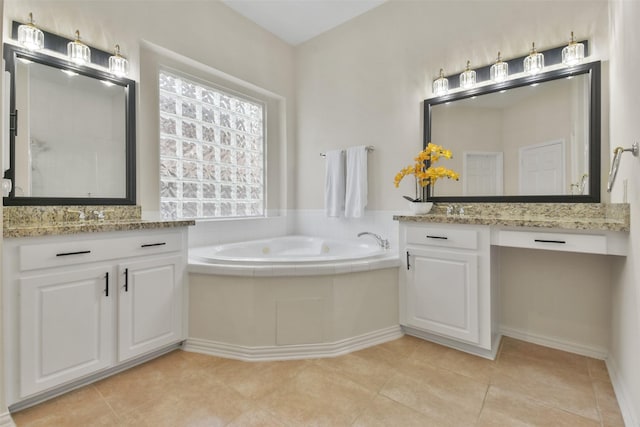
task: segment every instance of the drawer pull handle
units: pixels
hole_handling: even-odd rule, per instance
[[[105,274],[105,290],[104,288],[105,296],[108,297],[109,295],[109,274],[107,271]]]
[[[426,235],[427,238],[434,239],[444,240],[448,240],[448,237],[444,236],[438,236],[430,235]]]
[[[152,247],[158,246],[162,246],[166,245],[166,242],[161,242],[161,243],[143,244],[142,243],[141,248]]]
[[[125,276],[125,281],[124,288],[125,292],[128,292],[128,268],[125,268],[124,274]]]
[[[558,240],[537,239],[536,239],[534,239],[535,242],[540,243],[549,243],[562,244],[566,244],[566,241]]]
[[[91,251],[90,250],[86,250],[84,251],[69,252],[63,253],[57,253],[56,255],[57,257],[74,255],[87,254],[91,253]]]

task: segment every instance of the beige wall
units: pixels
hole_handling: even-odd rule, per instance
[[[158,187],[157,122],[150,118],[155,116],[156,103],[146,101],[155,94],[155,82],[149,78],[140,78],[141,65],[140,60],[144,47],[157,46],[174,60],[190,60],[190,70],[210,68],[279,97],[286,114],[281,120],[282,131],[278,140],[269,141],[271,156],[267,169],[270,173],[268,193],[270,209],[293,208],[293,194],[287,187],[294,181],[288,161],[294,152],[295,114],[293,48],[217,1],[196,1],[186,0],[164,1],[62,1],[8,0],[4,6],[5,40],[9,36],[11,20],[24,21],[31,11],[41,29],[69,37],[78,28],[85,42],[100,49],[110,51],[115,43],[119,43],[123,53],[131,61],[131,77],[139,82],[138,88],[137,165],[137,198],[145,213],[158,211]]]
[[[620,403],[628,409],[626,421],[628,426],[640,425],[640,317],[640,214],[640,158],[625,153],[622,158],[618,175],[612,194],[612,201],[621,203],[624,199],[625,180],[627,184],[628,201],[631,205],[631,227],[628,256],[624,259],[617,259],[613,266],[612,283],[613,297],[611,351],[609,365],[618,373],[614,383],[619,398],[622,391],[625,400]],[[637,69],[640,65],[640,33],[637,26],[640,21],[640,2],[616,0],[610,3],[611,51],[611,149],[616,146],[630,147],[633,142],[640,142],[640,82],[635,78]]]
[[[393,187],[393,178],[399,169],[410,162],[422,145],[422,101],[431,95],[431,83],[442,66],[450,74],[461,72],[468,58],[474,67],[494,62],[498,49],[507,58],[526,54],[533,40],[540,49],[564,44],[571,29],[579,38],[589,38],[593,58],[607,59],[608,43],[606,1],[569,2],[547,1],[391,1],[298,47],[296,53],[298,114],[297,193],[297,208],[318,209],[322,207],[324,162],[317,156],[319,152],[338,147],[362,144],[374,145],[376,149],[369,157],[369,208],[375,210],[406,209],[401,194],[413,194],[411,182],[403,182],[399,190]]]

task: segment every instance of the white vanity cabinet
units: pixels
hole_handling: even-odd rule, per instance
[[[185,297],[187,235],[184,227],[168,229],[5,239],[3,262],[5,369],[7,376],[7,397],[10,405],[70,384],[113,368],[181,341],[186,338]]]
[[[169,256],[119,264],[120,288],[118,306],[118,360],[123,361],[143,354],[162,346],[182,339],[181,329],[182,301],[180,297],[181,293],[181,277],[183,266],[183,256]]]
[[[402,266],[400,270],[400,322],[407,333],[489,357],[494,355],[492,327],[492,285],[490,263],[490,232],[488,227],[464,225],[436,224],[422,224],[401,222],[400,227]]]
[[[108,264],[87,268],[75,268],[62,272],[45,271],[40,274],[26,276],[18,279],[19,295],[19,363],[21,395],[25,396],[48,389],[52,387],[105,368],[111,365],[111,353],[109,349],[113,339],[112,316],[112,307],[113,295],[107,294],[112,267]]]

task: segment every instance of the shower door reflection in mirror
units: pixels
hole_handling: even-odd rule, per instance
[[[118,85],[37,62],[17,60],[15,66],[15,96],[16,108],[20,113],[15,145],[15,197],[104,198],[125,198],[126,191],[126,89]]]

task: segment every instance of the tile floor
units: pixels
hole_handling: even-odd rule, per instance
[[[176,351],[127,371],[39,405],[13,414],[17,426],[289,426],[610,426],[624,426],[604,362],[504,337],[497,360],[490,361],[411,337],[406,337],[337,358],[276,362],[243,362],[181,351]]]

